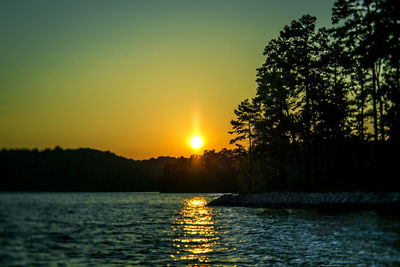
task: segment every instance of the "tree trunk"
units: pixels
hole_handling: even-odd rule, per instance
[[[391,119],[391,138],[396,144],[400,137],[399,138],[400,111],[400,69],[399,71],[400,64],[400,60],[397,60],[396,68],[395,81],[395,85],[393,89],[392,90],[393,99],[392,99],[394,106],[394,113],[392,118]]]
[[[364,81],[362,78],[361,85],[361,105],[360,124],[361,138],[363,142],[365,140],[364,129],[364,115],[365,99],[364,90],[365,90],[364,86]]]
[[[397,108],[397,112],[398,110],[397,116],[400,116],[400,69],[399,71],[400,60],[398,60],[396,67],[396,86],[397,94],[396,92],[397,98],[397,104],[396,102]]]
[[[400,64],[400,60],[398,60],[396,66],[396,87],[395,89],[396,91],[394,95],[396,109],[395,107],[395,115],[394,121],[395,119],[395,123],[399,123],[398,118],[399,120],[400,114],[400,68],[399,70]],[[397,125],[396,127],[398,127]],[[397,136],[396,138],[398,138]]]
[[[374,61],[371,66],[372,70],[372,90],[373,110],[373,115],[374,135],[374,141],[378,141],[378,126],[377,105],[377,95],[376,82],[375,61]],[[372,22],[366,21],[368,29],[368,34],[370,38],[373,38],[373,29],[371,23]],[[364,2],[364,4],[367,4],[367,13],[366,17],[370,17],[371,10],[370,9],[370,4]]]
[[[377,100],[376,79],[375,64],[373,64],[372,69],[372,90],[373,110],[373,116],[374,134],[374,140],[377,141],[378,141],[378,134],[377,109]]]
[[[378,69],[376,72],[376,79],[377,89],[378,95],[377,93],[379,105],[379,123],[381,136],[381,140],[384,141],[385,139],[385,134],[384,123],[383,116],[384,118],[383,101],[383,94],[382,89],[380,85],[380,76],[381,68],[381,64],[379,61],[378,65]]]
[[[249,122],[248,126],[249,134],[249,156],[250,174],[250,182],[251,192],[255,192],[255,185],[253,169],[253,159],[252,142],[252,138],[251,125]]]

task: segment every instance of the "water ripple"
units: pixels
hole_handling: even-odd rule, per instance
[[[157,265],[169,265],[206,266],[211,265],[238,266],[282,266],[325,265],[335,266],[348,265],[367,265],[394,266],[400,264],[400,218],[370,211],[350,213],[327,214],[306,210],[277,210],[222,207],[211,208],[204,205],[210,199],[210,195],[186,194],[131,193],[1,193],[0,198],[0,266],[21,265]]]

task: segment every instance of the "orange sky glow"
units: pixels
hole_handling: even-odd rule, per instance
[[[204,150],[230,148],[230,122],[234,117],[233,111],[242,100],[254,96],[256,88],[256,70],[263,62],[262,52],[267,41],[277,36],[284,25],[304,14],[309,13],[318,17],[320,26],[329,26],[332,1],[309,0],[305,1],[284,0],[274,1],[96,1],[96,4],[83,1],[6,1],[0,10],[0,59],[0,148],[44,148],[58,146],[65,148],[88,147],[101,150],[108,150],[128,158],[141,159],[162,156],[187,156]],[[204,144],[200,150],[194,150],[188,143],[194,134],[203,137]]]

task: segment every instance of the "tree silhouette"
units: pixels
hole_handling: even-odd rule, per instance
[[[255,124],[258,118],[258,109],[256,105],[252,99],[251,103],[248,98],[239,104],[238,108],[234,110],[235,116],[236,114],[236,119],[232,120],[231,123],[233,130],[228,133],[233,134],[237,136],[230,140],[230,144],[237,144],[242,149],[240,142],[244,140],[248,140],[248,162],[250,177],[250,185],[253,190],[255,185],[254,177],[253,146],[254,136],[254,132]]]
[[[344,20],[343,25],[336,28],[338,38],[348,44],[347,48],[351,54],[360,59],[361,67],[368,71],[362,72],[368,76],[362,80],[366,81],[370,80],[370,93],[372,101],[372,111],[374,135],[374,140],[377,141],[378,139],[385,140],[384,105],[385,91],[384,93],[381,80],[382,78],[382,69],[387,52],[386,47],[386,39],[389,37],[387,32],[379,28],[386,28],[382,22],[382,16],[385,11],[385,5],[394,6],[394,2],[390,0],[359,0],[355,1],[349,0],[339,0],[334,4],[332,21],[335,25]]]
[[[254,191],[260,191],[260,188],[254,188],[254,177],[263,177],[265,190],[329,190],[380,189],[393,187],[398,188],[398,184],[387,171],[394,168],[393,158],[386,156],[396,150],[396,146],[390,147],[386,140],[398,145],[400,125],[400,72],[399,68],[400,22],[400,1],[390,0],[339,0],[334,3],[332,20],[336,27],[331,29],[315,29],[316,17],[305,15],[284,27],[278,37],[268,42],[264,50],[265,62],[257,71],[257,93],[252,103],[246,98],[235,111],[237,119],[232,121],[233,131],[237,136],[231,143],[248,140],[251,169],[248,177]],[[371,132],[375,143],[368,142]]]

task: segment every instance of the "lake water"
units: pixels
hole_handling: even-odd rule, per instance
[[[353,265],[382,265],[391,266],[400,264],[400,217],[370,211],[347,213],[321,213],[309,210],[275,210],[232,207],[206,207],[206,202],[216,196],[204,194],[115,193],[0,193],[0,265],[102,265],[115,264],[120,265],[192,265],[239,265],[279,266],[298,265],[328,265],[332,266]]]

